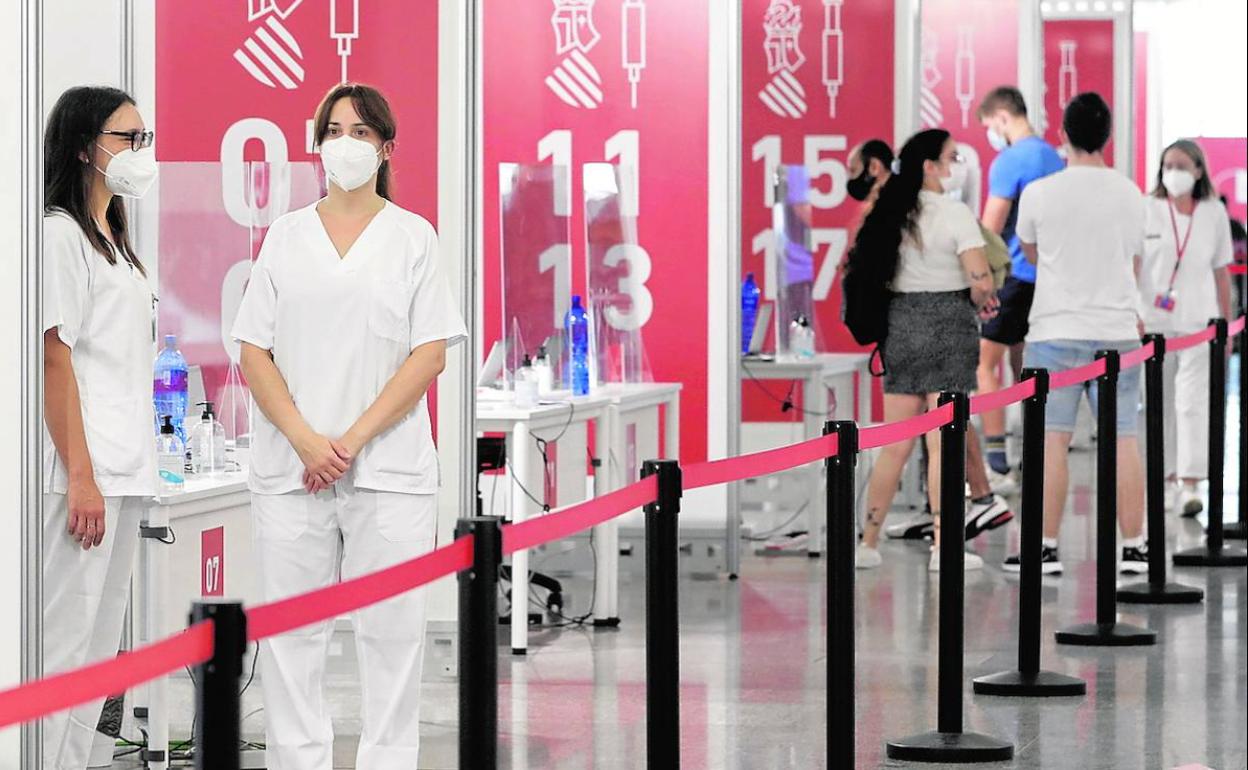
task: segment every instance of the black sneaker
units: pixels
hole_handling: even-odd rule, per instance
[[[1144,574],[1148,572],[1149,560],[1147,544],[1140,547],[1122,547],[1120,569],[1121,574]]]
[[[1043,575],[1057,575],[1062,573],[1062,568],[1057,547],[1042,546],[1041,561],[1041,570]],[[1007,558],[1003,564],[1003,569],[1007,572],[1018,573],[1020,569],[1020,556],[1016,554]]]

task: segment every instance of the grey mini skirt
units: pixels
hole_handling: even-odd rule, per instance
[[[922,395],[944,391],[969,393],[977,389],[977,371],[979,355],[979,319],[969,299],[969,291],[894,293],[889,309],[888,334],[883,352],[885,368],[884,389],[886,393]]]

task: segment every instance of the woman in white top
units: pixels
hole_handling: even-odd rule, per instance
[[[940,391],[972,392],[976,386],[979,330],[977,312],[990,312],[994,286],[978,224],[968,206],[943,194],[958,187],[965,172],[949,133],[936,128],[918,133],[903,146],[896,167],[863,222],[849,256],[849,270],[892,289],[885,345],[884,420],[891,422],[908,419],[935,407]],[[879,566],[878,539],[915,440],[885,446],[876,461],[869,483],[863,543],[859,546],[856,560],[860,569]],[[939,545],[940,466],[938,432],[929,433],[929,495],[935,527],[934,538]],[[939,547],[935,547],[929,565],[933,571],[939,568]],[[979,558],[967,553],[967,568],[983,566]]]
[[[1213,190],[1203,152],[1196,142],[1179,139],[1164,150],[1152,196],[1148,199],[1143,260],[1140,274],[1141,312],[1147,332],[1181,336],[1202,330],[1213,317],[1231,317],[1231,283],[1227,267],[1234,259],[1228,215]],[[1209,349],[1203,345],[1166,356],[1167,399],[1165,432],[1176,440],[1166,443],[1166,465],[1170,482],[1182,479],[1181,500],[1183,515],[1194,516],[1203,508],[1197,484],[1208,476],[1207,440],[1208,428]]]
[[[155,432],[152,393],[152,293],[143,267],[131,245],[125,208],[118,196],[139,197],[148,190],[157,173],[149,132],[129,95],[114,88],[81,87],[63,93],[49,116],[45,141],[45,203],[42,298],[45,385],[43,479],[43,665],[49,674],[110,658],[118,653],[140,518],[149,498],[156,494]],[[43,767],[61,770],[86,768],[103,703],[101,699],[45,719],[43,734]]]
[[[390,203],[390,163],[395,148],[396,124],[385,98],[372,87],[347,84],[332,89],[316,111],[315,136],[329,183],[327,198],[278,219],[268,231],[233,328],[233,336],[242,343],[242,367],[258,407],[249,470],[259,583],[264,600],[273,601],[382,569],[424,554],[434,547],[438,469],[425,395],[443,368],[446,348],[466,335],[459,311],[439,273],[436,234],[427,220]],[[404,769],[418,766],[419,699],[425,618],[425,592],[419,589],[355,613],[354,626],[361,681],[363,726],[356,766],[363,770]],[[323,622],[264,642],[261,647],[268,767],[272,770],[331,770],[333,728],[322,688],[332,622]]]

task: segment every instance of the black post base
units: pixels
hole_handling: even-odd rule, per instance
[[[1008,761],[1013,758],[1014,748],[1012,744],[989,736],[976,733],[951,733],[930,732],[886,742],[886,753],[889,758],[905,761],[940,763],[962,763]]]
[[[1020,671],[1008,671],[973,679],[973,691],[977,694],[998,696],[1035,697],[1081,696],[1086,694],[1087,687],[1085,680],[1054,672],[1042,670],[1038,672],[1026,674]]]
[[[1235,522],[1224,524],[1224,528],[1223,533],[1225,538],[1230,539],[1244,540],[1248,538],[1248,526],[1243,522]]]
[[[598,628],[616,628],[620,626],[620,617],[612,617],[610,618],[595,618],[592,622],[593,627]]]
[[[1232,546],[1225,546],[1216,552],[1205,546],[1175,553],[1172,558],[1173,564],[1177,566],[1220,567],[1239,567],[1248,566],[1248,553],[1240,548]]]
[[[1056,632],[1055,637],[1058,644],[1086,646],[1134,646],[1155,644],[1157,635],[1155,631],[1125,623],[1116,622],[1107,624],[1087,623],[1078,625]]]
[[[1121,603],[1144,604],[1177,604],[1198,603],[1203,600],[1204,593],[1201,589],[1177,583],[1167,583],[1157,587],[1147,581],[1119,588],[1117,592],[1117,601]]]

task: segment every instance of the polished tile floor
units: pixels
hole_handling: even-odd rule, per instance
[[[1087,680],[1088,696],[1051,699],[1012,699],[972,695],[969,678],[1015,666],[1018,582],[996,566],[1019,537],[1013,524],[972,544],[989,566],[966,582],[965,726],[1015,743],[1015,760],[986,768],[1248,768],[1248,619],[1248,570],[1173,569],[1171,578],[1206,590],[1204,604],[1153,608],[1121,605],[1121,619],[1157,630],[1156,646],[1118,649],[1058,647],[1053,631],[1094,617],[1093,454],[1074,455],[1071,503],[1060,543],[1066,574],[1045,579],[1043,591],[1043,666]],[[739,581],[691,577],[681,581],[682,763],[685,768],[823,769],[825,745],[824,562],[797,556],[749,556]],[[512,768],[634,768],[645,767],[644,596],[639,576],[621,575],[621,629],[608,631],[577,629],[534,630],[528,658],[514,658],[500,648],[501,766]],[[883,569],[857,575],[857,767],[903,767],[885,757],[883,741],[936,727],[937,578],[927,572],[927,547],[917,543],[885,543]],[[456,694],[453,682],[427,683],[421,768],[456,768]],[[350,666],[332,677],[331,700],[339,733],[335,767],[352,767],[359,702]],[[1170,517],[1168,523],[1170,547],[1195,544],[1201,537],[1201,523]],[[586,578],[567,578],[572,613],[583,607],[591,591]],[[1233,491],[1239,462],[1231,451],[1226,482]],[[257,709],[255,686],[245,699],[244,714]],[[255,739],[261,717],[252,717],[245,729]],[[189,719],[174,724],[175,735],[187,733]],[[1238,503],[1232,493],[1226,503],[1232,519]],[[177,685],[185,707],[190,687]],[[1234,422],[1227,445],[1236,447]]]

